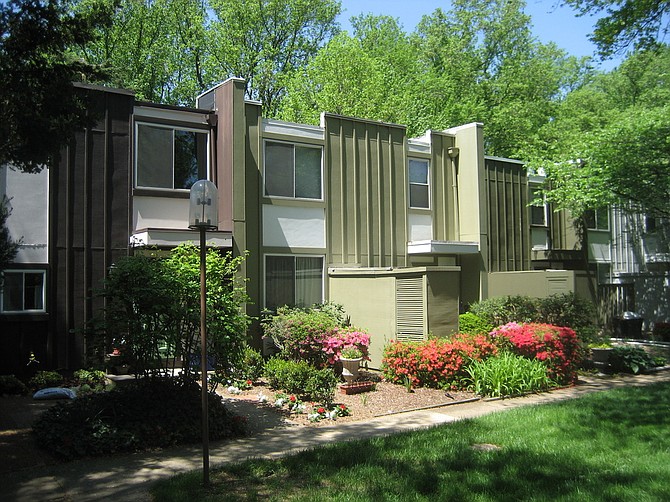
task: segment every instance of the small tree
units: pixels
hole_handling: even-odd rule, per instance
[[[192,245],[181,245],[171,251],[169,256],[163,259],[144,254],[124,258],[116,263],[105,283],[102,295],[108,300],[104,317],[96,320],[92,333],[98,357],[117,347],[136,374],[153,375],[165,373],[179,361],[183,361],[183,376],[192,379],[197,371],[193,359],[199,351],[199,249]],[[241,285],[236,282],[235,273],[244,257],[232,258],[229,254],[223,255],[211,248],[207,255],[207,316],[208,354],[212,356],[216,371],[225,375],[230,373],[241,359],[246,340],[246,329],[250,321],[240,308],[248,299]]]

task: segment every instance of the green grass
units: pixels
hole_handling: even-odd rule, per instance
[[[305,452],[276,461],[253,460],[211,472],[212,488],[203,491],[201,471],[179,476],[155,486],[152,492],[155,501],[319,500],[348,501],[496,501],[500,500],[621,501],[651,501],[670,500],[670,383],[661,383],[646,387],[621,389],[593,394],[575,400],[518,409],[421,431],[370,440],[338,444]],[[494,445],[499,449],[480,451],[474,445]]]

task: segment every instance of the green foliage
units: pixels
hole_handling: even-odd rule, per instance
[[[0,109],[0,166],[10,163],[28,172],[39,171],[45,167],[77,130],[89,122],[90,118],[83,93],[77,92],[72,83],[101,76],[100,69],[73,57],[70,48],[91,42],[94,37],[93,27],[104,25],[108,20],[112,10],[99,1],[91,2],[88,8],[74,15],[70,10],[71,2],[64,0],[40,1],[12,0],[0,3],[0,102],[4,103]]]
[[[0,396],[5,395],[23,395],[28,393],[28,389],[25,384],[14,375],[0,375]]]
[[[79,398],[84,394],[92,392],[103,392],[107,387],[108,382],[105,373],[100,370],[88,370],[82,369],[74,372],[73,376],[74,380],[74,385],[78,386],[77,395]]]
[[[610,369],[615,372],[621,372],[637,374],[648,370],[657,366],[657,363],[653,357],[648,354],[642,349],[638,347],[626,346],[614,346],[609,359]]]
[[[109,392],[92,394],[64,403],[60,403],[45,411],[33,426],[38,445],[59,457],[70,459],[85,456],[95,456],[196,442],[201,439],[201,392],[197,383],[171,378],[148,378],[120,386]],[[245,432],[243,420],[231,414],[225,407],[220,397],[210,392],[208,398],[210,439],[214,440],[240,436]]]
[[[663,41],[663,36],[668,30],[668,20],[667,16],[670,11],[670,3],[666,0],[632,0],[612,2],[604,2],[600,0],[565,0],[565,3],[576,9],[579,16],[590,15],[597,19],[593,33],[589,38],[597,45],[599,53],[602,58],[609,58],[615,54],[634,49],[654,47],[659,41]]]
[[[152,375],[163,374],[179,360],[185,361],[183,369],[185,377],[193,377],[197,369],[187,363],[199,352],[200,300],[199,249],[192,245],[182,245],[170,251],[169,257],[162,259],[144,253],[118,260],[109,275],[102,294],[108,300],[104,318],[97,320],[92,329],[91,345],[95,347],[99,359],[113,347],[119,349],[124,359],[136,374]],[[248,299],[242,287],[235,279],[235,273],[244,257],[231,258],[230,254],[222,255],[210,248],[207,254],[207,309],[208,353],[215,362],[217,372],[225,376],[239,366],[246,341],[246,330],[249,320],[240,307]]]
[[[321,367],[326,365],[329,357],[323,349],[325,340],[336,333],[338,327],[342,317],[339,312],[333,312],[330,307],[325,310],[318,310],[314,308],[303,309],[299,308],[280,307],[275,315],[263,322],[264,335],[271,337],[276,345],[280,350],[280,355],[285,358],[297,361],[306,361],[315,366]]]
[[[518,395],[531,392],[540,392],[549,389],[553,384],[547,374],[547,369],[541,361],[533,360],[506,352],[502,352],[497,356],[481,361],[473,361],[465,368],[470,378],[470,388],[476,393],[483,396],[502,397]]]
[[[28,385],[31,389],[36,390],[52,387],[57,387],[62,385],[64,381],[63,376],[57,372],[53,371],[38,371],[29,381]]]
[[[18,251],[21,240],[15,241],[10,234],[9,230],[6,225],[7,220],[11,212],[10,205],[10,200],[4,193],[1,199],[0,197],[0,271],[6,269],[11,262],[12,262]],[[0,288],[2,285],[2,277],[0,274]],[[5,166],[1,169],[7,169]]]
[[[328,368],[318,369],[303,361],[294,361],[277,358],[272,358],[265,363],[265,375],[271,388],[282,390],[288,394],[294,394],[305,400],[327,404],[333,402],[335,389],[338,381],[332,369]]]
[[[250,346],[246,346],[243,351],[239,366],[234,370],[237,375],[236,379],[244,381],[249,380],[255,382],[263,375],[265,362],[260,352]]]
[[[596,320],[597,316],[593,303],[572,293],[560,293],[543,298],[533,298],[525,296],[511,296],[490,298],[472,304],[469,309],[469,314],[473,314],[494,327],[500,326],[511,322],[524,323],[535,322],[573,328],[582,342],[589,343],[599,341]]]
[[[526,296],[507,296],[503,297],[496,297],[485,299],[470,305],[469,312],[477,316],[487,323],[497,327],[512,322],[534,322],[538,320],[538,307],[537,300]]]
[[[488,334],[495,327],[477,315],[471,312],[467,312],[459,315],[459,333],[474,334],[472,335],[481,334]]]

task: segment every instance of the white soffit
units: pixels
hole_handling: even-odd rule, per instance
[[[323,141],[325,138],[325,131],[322,127],[305,124],[301,124],[271,119],[262,119],[262,131],[264,135],[271,134],[297,137],[296,139],[300,138]]]
[[[422,241],[416,241],[408,242],[408,254],[413,255],[453,255],[476,254],[479,252],[479,244],[476,242],[462,241],[445,241],[426,240]]]
[[[168,247],[175,247],[181,244],[189,242],[199,245],[199,232],[191,230],[163,229],[145,229],[133,233],[130,238],[130,243],[131,247],[151,246]],[[208,231],[206,235],[206,241],[209,246],[225,248],[232,248],[232,232]]]

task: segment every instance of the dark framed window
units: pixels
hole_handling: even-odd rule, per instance
[[[275,309],[284,305],[306,307],[323,301],[324,258],[320,256],[303,256],[265,255],[265,308]]]
[[[609,209],[606,207],[593,210],[586,210],[584,214],[587,229],[592,230],[609,230]]]
[[[531,225],[542,226],[547,226],[547,205],[541,189],[537,188],[531,188],[530,194],[531,200],[530,212],[531,214]],[[543,201],[540,203],[533,203],[536,201]]]
[[[206,178],[207,168],[208,135],[206,131],[143,123],[138,123],[136,131],[136,186],[142,188],[189,189],[197,180]]]
[[[429,160],[409,159],[409,200],[410,208],[430,209],[430,198],[429,194],[430,190],[429,177]]]
[[[0,295],[0,310],[4,313],[37,312],[45,312],[45,271],[23,270],[6,270],[3,274],[3,285]]]
[[[322,148],[318,146],[299,145],[295,144],[270,141],[265,141],[265,163],[264,176],[265,196],[283,197],[301,199],[309,199],[322,200]]]

